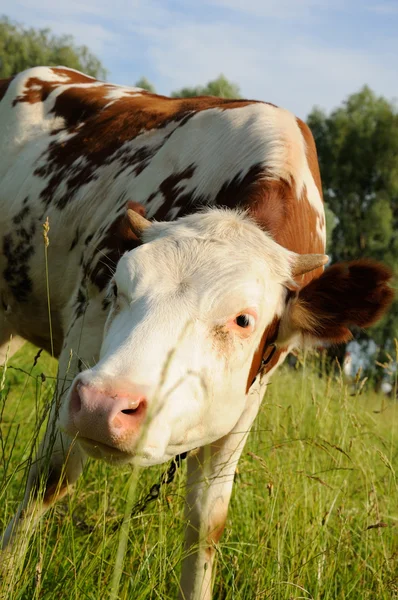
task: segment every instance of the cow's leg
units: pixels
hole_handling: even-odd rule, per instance
[[[16,564],[28,542],[30,534],[41,515],[57,500],[66,494],[69,488],[77,479],[81,473],[85,460],[85,455],[76,442],[60,430],[58,419],[60,406],[68,396],[68,390],[75,376],[80,370],[81,365],[92,365],[97,361],[102,338],[103,326],[106,314],[101,306],[101,297],[92,304],[87,306],[85,313],[76,320],[68,336],[59,361],[59,370],[56,396],[49,419],[46,433],[30,469],[24,499],[15,516],[7,528],[2,541],[2,547],[8,550],[2,554],[3,563]]]
[[[25,342],[25,340],[14,333],[13,329],[8,324],[5,319],[4,313],[1,313],[0,340],[0,366],[3,366],[7,360],[19,350]]]
[[[64,390],[60,389],[54,402],[49,418],[46,433],[40,445],[36,456],[32,462],[29,472],[24,497],[14,517],[9,524],[1,540],[0,573],[8,579],[10,584],[18,574],[18,570],[22,566],[30,538],[39,519],[55,502],[66,494],[70,486],[74,484],[81,473],[86,458],[77,443],[60,430],[58,423],[59,404],[66,395],[70,381]],[[62,388],[62,382],[59,378],[58,386]]]
[[[37,455],[30,468],[24,498],[18,509],[16,514],[9,524],[3,536],[1,545],[3,549],[0,558],[2,563],[3,575],[11,572],[15,575],[17,566],[21,566],[32,533],[39,519],[55,502],[66,494],[69,486],[73,485],[81,473],[85,461],[85,457],[79,446],[65,434],[59,431],[54,410],[50,417],[46,434],[39,448]]]
[[[233,485],[235,470],[253,421],[256,416],[265,389],[263,384],[248,396],[246,409],[231,433],[213,444],[202,448],[188,458],[188,476],[187,480],[185,554],[182,567],[180,598],[184,600],[211,600],[212,570],[215,553],[215,547],[221,536],[226,522],[228,507]]]

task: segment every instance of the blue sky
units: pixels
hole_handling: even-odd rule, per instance
[[[240,85],[242,96],[269,101],[287,108],[304,118],[315,104],[330,111],[366,83],[379,94],[391,99],[398,97],[398,0],[67,0],[0,0],[0,12],[28,26],[49,27],[57,34],[68,33],[74,35],[77,43],[87,45],[101,60],[108,71],[108,81],[132,86],[143,74],[153,83],[159,93],[166,93],[187,85],[204,84],[221,73]]]

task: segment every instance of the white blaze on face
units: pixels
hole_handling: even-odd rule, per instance
[[[290,279],[289,253],[247,219],[229,211],[211,210],[205,213],[189,216],[172,223],[156,223],[148,229],[142,246],[124,255],[119,262],[114,278],[114,296],[104,335],[100,360],[95,368],[83,375],[90,384],[102,388],[111,382],[115,389],[128,385],[130,391],[144,395],[148,402],[148,416],[140,449],[145,463],[161,462],[176,454],[213,441],[228,433],[237,422],[244,408],[247,379],[253,356],[266,326],[281,312],[285,294],[283,283]],[[125,440],[117,446],[130,455],[136,450],[137,438]]]

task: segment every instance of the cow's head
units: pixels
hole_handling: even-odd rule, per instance
[[[87,452],[93,456],[121,462],[133,460],[143,465],[162,463],[177,454],[214,441],[230,432],[245,409],[247,384],[254,354],[265,330],[276,317],[280,319],[278,343],[288,346],[304,337],[319,340],[343,339],[348,324],[366,325],[379,316],[391,297],[391,290],[385,286],[390,274],[380,265],[366,263],[367,273],[359,266],[339,273],[340,280],[324,275],[298,293],[290,291],[295,288],[294,277],[323,265],[327,259],[324,255],[298,255],[283,248],[245,216],[232,211],[211,210],[169,223],[150,223],[141,217],[132,217],[132,226],[145,243],[120,258],[111,286],[112,304],[105,328],[99,363],[95,367],[82,373],[75,379],[69,399],[66,428],[71,435],[76,435]],[[345,315],[343,308],[347,303],[347,294],[352,294],[350,309]]]

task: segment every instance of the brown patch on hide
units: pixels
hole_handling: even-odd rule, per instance
[[[219,542],[225,529],[228,509],[228,503],[225,503],[222,497],[221,497],[216,500],[211,512],[210,521],[207,527],[207,534],[206,539],[207,545],[205,549],[205,558],[211,562],[214,556],[215,547]],[[218,511],[216,508],[219,503]]]
[[[13,107],[22,102],[33,104],[45,101],[53,90],[62,85],[95,83],[95,80],[81,73],[68,71],[67,69],[57,68],[53,68],[52,70],[55,75],[59,75],[60,77],[58,81],[47,81],[43,80],[38,77],[30,77],[25,83],[22,93],[13,100]],[[64,75],[68,75],[69,81],[65,81]]]
[[[207,546],[205,550],[207,560],[211,560],[213,556],[215,551],[215,547],[219,542],[225,529],[226,523],[226,515],[224,520],[216,525],[213,525],[211,531],[209,531],[207,538]]]
[[[42,475],[39,473],[34,476],[31,486],[31,495],[35,498],[39,496],[40,489],[44,488],[43,503],[45,507],[49,506],[61,498],[67,493],[68,485],[66,475],[57,468],[51,467],[44,485],[44,487],[41,479]]]
[[[110,280],[120,258],[124,253],[133,249],[143,243],[131,229],[127,215],[127,209],[133,210],[145,218],[146,211],[144,206],[134,201],[129,201],[126,206],[126,210],[112,222],[95,248],[95,256],[99,257],[96,263],[93,257],[86,269],[91,281],[97,286],[99,290],[103,290]]]
[[[281,353],[285,351],[284,349],[277,349],[269,362],[262,370],[261,365],[263,359],[266,360],[272,351],[273,346],[271,346],[276,340],[278,333],[280,321],[279,317],[275,316],[270,325],[268,325],[263,334],[259,345],[254,354],[247,381],[246,388],[246,393],[248,393],[255,379],[259,373],[264,374],[273,368],[277,363],[280,357]]]
[[[323,195],[321,179],[316,147],[312,133],[310,129],[306,123],[301,120],[302,119],[297,118],[297,123],[305,140],[307,161],[312,175],[319,192],[321,199],[323,199]]]
[[[314,253],[323,254],[325,249],[323,241],[317,232],[317,222],[319,218],[319,214],[308,201],[307,194],[305,188],[300,199],[296,195],[294,181],[290,184],[282,180],[266,180],[257,182],[255,191],[251,194],[249,212],[261,228],[270,233],[275,241],[286,248],[300,254]],[[295,279],[301,288],[314,278],[322,274],[323,266]]]
[[[193,208],[193,199],[194,191],[192,191],[188,194],[182,190],[178,189],[181,183],[192,178],[195,171],[195,166],[191,165],[182,171],[168,176],[159,186],[159,191],[163,196],[163,202],[154,215],[154,219],[159,221],[163,220],[167,220],[167,214],[172,207],[184,207],[184,213],[179,211],[179,217],[190,212],[195,212]]]
[[[241,208],[248,208],[251,215],[256,193],[261,180],[265,177],[266,170],[262,164],[253,164],[244,175],[241,171],[233,178],[225,182],[218,193],[214,202],[216,206],[225,207],[232,209]]]

